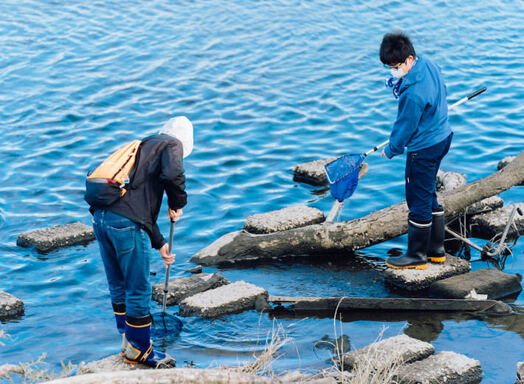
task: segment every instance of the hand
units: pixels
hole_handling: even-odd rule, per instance
[[[166,243],[159,249],[160,255],[161,256],[166,267],[166,268],[173,263],[174,263],[175,258],[175,254],[169,254],[169,247],[168,243]]]
[[[382,157],[387,158],[386,153],[385,155],[385,151],[383,148],[381,155]]]
[[[168,217],[171,221],[175,222],[179,220],[183,213],[182,209],[180,209],[176,210],[176,211],[169,208],[168,209]]]

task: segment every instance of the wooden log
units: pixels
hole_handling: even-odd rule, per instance
[[[335,311],[338,307],[338,311],[359,310],[394,311],[418,311],[477,312],[501,314],[508,314],[512,312],[511,308],[506,304],[502,302],[494,300],[448,299],[416,298],[365,298],[343,297],[283,297],[269,296],[268,301],[275,304],[285,304],[290,306],[285,309],[297,312],[302,312]]]
[[[208,265],[245,260],[276,258],[281,257],[319,255],[323,253],[337,253],[350,254],[354,251],[400,236],[407,232],[407,217],[409,212],[405,202],[403,202],[372,213],[359,219],[345,222],[316,224],[284,231],[267,234],[251,234],[244,231],[239,231],[226,234],[193,256],[191,261],[202,264]],[[447,218],[453,218],[460,214],[468,207],[477,202],[492,196],[499,194],[524,180],[524,151],[505,167],[497,172],[477,181],[452,191],[439,194],[439,202],[444,206]]]

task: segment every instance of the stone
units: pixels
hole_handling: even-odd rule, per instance
[[[188,277],[169,280],[166,304],[168,306],[176,305],[186,298],[202,292],[222,286],[230,283],[230,281],[224,278],[219,272],[211,274],[201,273]],[[154,300],[161,304],[163,299],[164,291],[164,282],[153,285],[153,300]]]
[[[197,274],[202,273],[203,269],[204,268],[200,265],[197,266],[186,271],[187,272],[193,274]]]
[[[473,216],[470,221],[471,233],[472,237],[475,237],[483,239],[490,240],[495,236],[502,233],[509,219],[510,214],[514,206],[517,205],[524,214],[524,203],[517,203],[519,204],[511,205],[497,209],[488,213]],[[517,212],[514,217],[514,225],[511,225],[508,234],[507,240],[514,239],[518,233],[524,233],[524,215],[521,215]],[[514,229],[516,225],[517,230]]]
[[[238,372],[232,369],[221,369],[174,368],[170,369],[148,369],[124,370],[93,373],[80,375],[49,381],[48,384],[123,384],[177,384],[181,383],[188,384],[200,384],[204,383],[215,384],[263,384],[282,383],[279,379],[272,377],[259,376]]]
[[[12,295],[6,292],[0,291],[0,320],[5,320],[13,318],[20,316],[24,313],[24,305],[23,301]]]
[[[437,174],[437,190],[441,192],[450,191],[454,190],[463,186],[467,183],[464,175],[456,172],[446,172],[439,170]]]
[[[497,196],[493,196],[486,199],[480,201],[471,205],[467,208],[465,213],[470,216],[474,215],[479,214],[490,212],[496,209],[503,207],[504,203],[503,199]]]
[[[277,232],[305,226],[309,225],[322,223],[325,219],[323,212],[316,208],[310,207],[303,205],[297,205],[261,214],[256,214],[248,217],[243,228],[250,233],[259,234]]]
[[[268,292],[264,289],[243,281],[239,281],[232,284],[225,285],[214,289],[191,296],[185,299],[179,304],[181,313],[183,316],[196,315],[207,318],[213,318],[218,316],[250,310],[255,308],[255,303],[258,296],[263,296],[268,297]]]
[[[452,276],[459,275],[469,272],[471,269],[470,263],[466,260],[455,257],[448,254],[444,263],[437,264],[428,262],[428,268],[423,270],[415,270],[411,269],[399,270],[388,268],[384,271],[384,276],[387,282],[397,287],[410,291],[415,291],[427,289],[433,282],[447,278]]]
[[[473,290],[478,294],[487,294],[487,298],[493,300],[505,297],[521,291],[522,287],[519,279],[517,276],[502,272],[496,269],[489,269],[485,268],[457,276],[450,277],[439,281],[433,282],[430,287],[429,294],[433,297],[455,299],[461,299],[466,297]]]
[[[524,362],[518,362],[517,365],[517,378],[518,382],[524,382]]]
[[[154,369],[146,365],[140,364],[130,364],[125,362],[123,356],[119,354],[115,354],[117,355],[112,355],[100,360],[90,362],[86,364],[81,364],[78,370],[78,375],[81,375],[93,373],[109,372],[120,371],[126,371],[144,369]]]
[[[316,186],[320,186],[327,185],[327,180],[324,168],[326,164],[336,159],[336,157],[332,157],[327,159],[313,161],[299,164],[293,167],[294,181],[301,182],[309,184]]]
[[[499,162],[497,165],[497,169],[500,170],[506,166],[517,157],[515,156],[508,156],[499,161]]]
[[[265,312],[270,311],[274,308],[269,304],[268,299],[266,296],[261,295],[256,298],[255,305],[255,309],[259,312]]]
[[[405,335],[400,335],[373,343],[357,350],[344,354],[342,358],[342,364],[338,361],[341,370],[351,370],[361,363],[368,364],[375,364],[377,369],[382,364],[387,363],[396,365],[401,364],[405,364],[424,359],[433,354],[435,350],[433,346],[429,343],[418,340]]]
[[[46,253],[58,248],[72,246],[81,244],[85,244],[95,239],[93,228],[79,222],[69,224],[53,226],[49,228],[32,230],[21,234],[17,240],[17,245],[23,247],[35,247],[38,252]]]
[[[480,383],[482,379],[482,369],[479,361],[457,353],[449,351],[442,351],[437,354],[420,361],[400,367],[397,372],[396,378],[398,383],[403,384],[419,383],[430,384],[452,383],[455,384],[469,384]]]

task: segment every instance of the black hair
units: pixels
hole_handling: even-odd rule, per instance
[[[392,32],[384,35],[380,48],[380,59],[383,64],[388,65],[393,65],[402,63],[411,55],[416,59],[416,54],[412,44],[408,36],[401,32]]]

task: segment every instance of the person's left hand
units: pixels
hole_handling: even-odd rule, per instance
[[[382,157],[387,158],[386,153],[385,155],[385,151],[383,148],[381,155]]]
[[[168,218],[173,222],[175,222],[179,220],[183,213],[182,209],[180,209],[176,210],[176,211],[169,208],[168,209]]]

